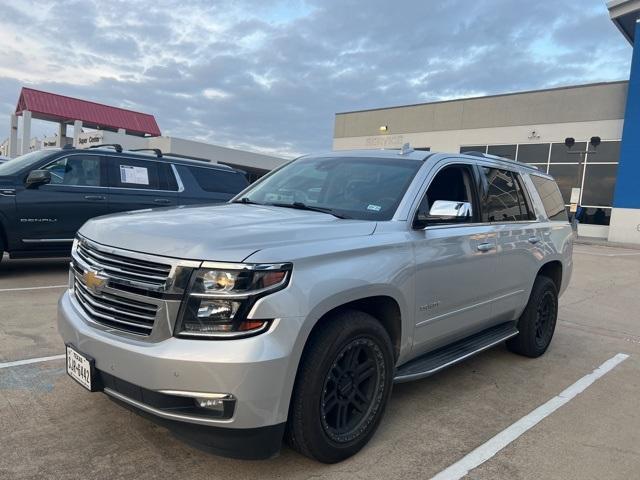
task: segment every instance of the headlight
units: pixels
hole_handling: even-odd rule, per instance
[[[284,264],[206,264],[194,273],[175,333],[181,337],[212,338],[235,338],[253,335],[266,330],[269,326],[270,319],[261,320],[247,319],[247,315],[257,299],[286,287],[290,277],[292,265],[288,263]]]

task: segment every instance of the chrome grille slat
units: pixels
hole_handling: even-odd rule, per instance
[[[99,262],[87,255],[83,252],[79,252],[80,257],[88,264],[93,267],[106,271],[115,272],[123,276],[125,279],[127,275],[133,276],[138,281],[142,280],[146,283],[153,284],[164,283],[168,277],[164,276],[150,275],[148,274],[135,272],[128,269],[124,269]]]
[[[155,312],[151,315],[145,315],[117,308],[103,301],[104,299],[98,296],[95,296],[80,284],[76,284],[76,286],[80,291],[87,302],[91,304],[95,308],[106,310],[112,313],[126,317],[133,317],[134,319],[138,318],[149,322],[152,326],[155,319]]]
[[[140,324],[119,319],[109,315],[98,312],[93,309],[86,303],[81,303],[81,307],[91,315],[95,321],[102,323],[115,328],[119,328],[130,333],[136,333],[145,335],[149,335],[153,327],[151,326]],[[116,325],[112,325],[98,319],[105,320],[123,326],[146,330],[143,332],[137,332],[131,328],[119,327]],[[78,299],[81,296],[76,295]]]
[[[101,250],[96,246],[87,242],[79,242],[76,252],[80,260],[95,269],[102,270],[114,278],[126,281],[140,282],[150,286],[163,287],[167,284],[171,271],[171,265],[144,261],[126,257]]]
[[[112,255],[111,257],[107,257],[101,254],[97,253],[97,251],[92,251],[83,248],[80,253],[84,256],[88,255],[92,258],[98,262],[104,262],[108,264],[114,263],[118,265],[122,265],[128,267],[131,265],[135,265],[135,268],[139,268],[153,272],[158,272],[164,274],[166,277],[170,272],[170,267],[161,267],[143,266],[136,263],[128,263],[117,258],[115,258],[119,256]]]
[[[153,313],[154,317],[157,310],[157,306],[137,302],[133,300],[127,299],[106,293],[102,292],[98,297],[108,302],[116,303],[125,307],[131,308],[135,310],[139,310],[148,312]],[[78,276],[79,275],[75,275],[76,282],[81,282]],[[97,295],[93,295],[94,297]]]

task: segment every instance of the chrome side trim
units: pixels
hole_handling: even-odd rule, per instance
[[[24,243],[71,243],[75,240],[73,239],[22,239],[23,244]]]
[[[191,391],[171,390],[159,390],[158,392],[163,394],[177,396],[193,398],[202,398],[213,399],[230,400],[234,400],[235,398],[232,394],[218,393],[195,392]]]
[[[155,408],[143,403],[123,395],[109,388],[104,388],[103,392],[121,401],[147,412],[162,418],[196,424],[207,425],[228,424],[232,422],[233,418],[229,419],[214,419],[203,417],[173,413]]]
[[[430,370],[410,375],[398,376],[393,378],[394,383],[400,383],[420,379],[434,374],[446,368],[462,361],[483,351],[493,347],[519,334],[517,330],[501,338],[494,341],[475,350]]]
[[[171,170],[172,170],[176,180],[178,187],[178,193],[184,192],[184,185],[175,165],[176,164],[171,164]]]
[[[439,320],[458,313],[462,312],[488,304],[517,294],[524,293],[523,289],[516,291],[497,297],[458,309],[427,319],[417,323],[415,327],[421,327],[431,322]]]
[[[16,193],[15,189],[0,189],[0,196],[15,196],[16,194]]]

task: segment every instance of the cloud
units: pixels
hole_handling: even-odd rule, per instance
[[[21,84],[155,114],[164,134],[193,138],[219,144],[288,155],[331,148],[335,112],[453,98],[627,78],[631,49],[609,20],[603,0],[547,0],[525,4],[511,0],[386,1],[378,0],[216,0],[99,1],[95,0],[25,0],[4,4],[0,14],[0,107],[9,112],[15,105]]]

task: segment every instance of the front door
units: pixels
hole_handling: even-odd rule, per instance
[[[100,156],[88,154],[73,154],[54,161],[42,168],[51,171],[51,183],[34,188],[19,188],[16,193],[17,228],[19,233],[24,250],[56,250],[69,248],[78,230],[88,219],[108,213],[108,188],[106,188],[104,165]]]
[[[426,229],[412,231],[416,265],[415,281],[416,291],[414,346],[415,353],[420,354],[481,330],[491,323],[492,284],[496,266],[496,245],[491,226],[480,222],[480,210],[478,206],[477,175],[472,165],[457,163],[440,165],[429,186],[418,210],[429,212]],[[441,216],[433,206],[437,200],[470,204],[471,214],[458,218]]]

